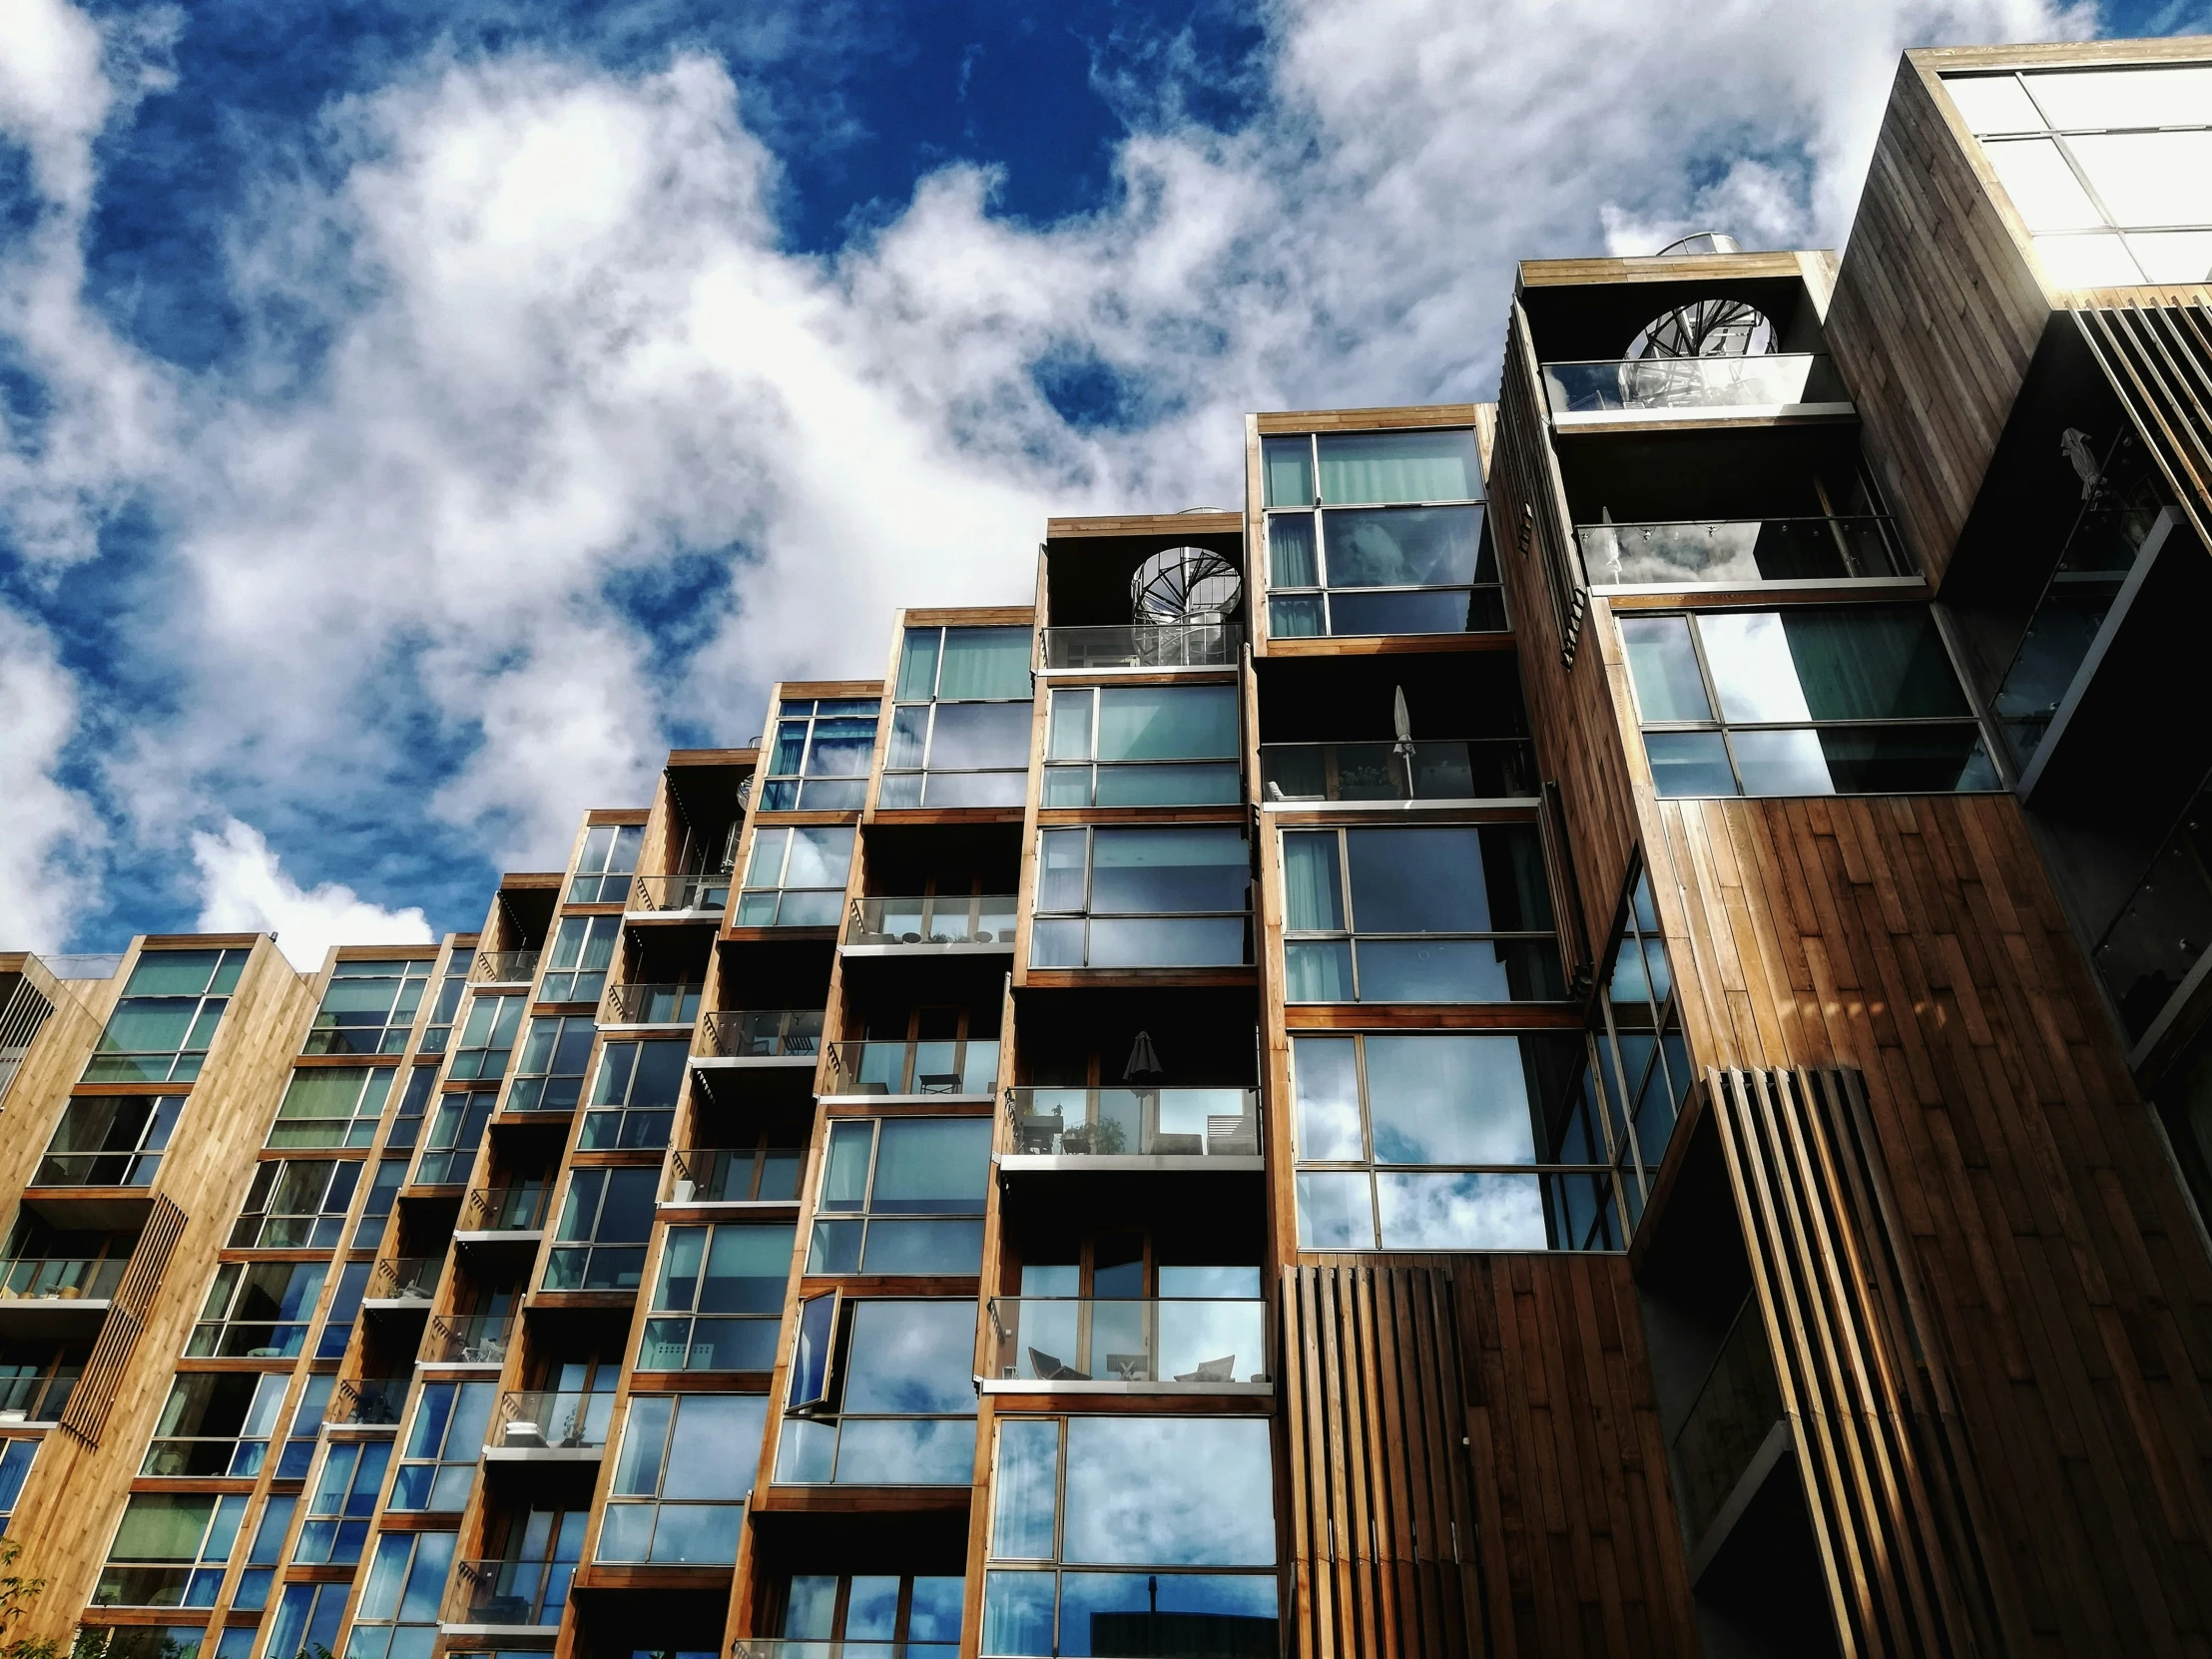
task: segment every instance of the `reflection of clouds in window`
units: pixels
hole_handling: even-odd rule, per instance
[[[860,1301],[853,1306],[850,1356],[843,1408],[848,1413],[965,1412],[975,1409],[972,1380],[976,1314],[972,1303],[948,1300],[930,1302]]]
[[[1423,1175],[1382,1173],[1377,1179],[1383,1249],[1545,1249],[1547,1234],[1537,1178],[1507,1175]]]
[[[1322,1161],[1354,1160],[1362,1156],[1355,1043],[1349,1038],[1293,1038],[1296,1093],[1298,1154],[1303,1159]]]
[[[1532,1163],[1536,1157],[1518,1038],[1510,1036],[1420,1037],[1371,1036],[1367,1041],[1371,1108],[1377,1162],[1428,1164]]]
[[[1780,612],[1710,613],[1698,619],[1724,720],[1753,722],[1799,720],[1811,718]]]
[[[1062,1559],[1072,1562],[1111,1564],[1265,1566],[1276,1560],[1269,1423],[1254,1418],[1074,1417],[1068,1423]]]

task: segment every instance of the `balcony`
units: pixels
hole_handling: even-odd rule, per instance
[[[943,1643],[865,1639],[815,1639],[743,1637],[735,1639],[730,1646],[730,1659],[956,1659],[960,1647],[956,1641]]]
[[[1323,802],[1341,803],[1522,799],[1536,794],[1536,770],[1532,743],[1522,738],[1501,738],[1460,741],[1415,740],[1405,750],[1390,742],[1267,744],[1261,748],[1262,791],[1268,803]]]
[[[450,1635],[457,1627],[472,1631],[525,1631],[547,1635],[557,1630],[576,1564],[545,1561],[462,1561],[456,1562],[441,1627]]]
[[[542,1238],[550,1197],[550,1185],[542,1180],[526,1180],[495,1188],[472,1189],[464,1202],[454,1238],[456,1244],[472,1245],[523,1244],[533,1245]]]
[[[1262,1168],[1259,1098],[1256,1090],[1228,1088],[1093,1089],[1077,1088],[1017,1088],[1007,1091],[1006,1113],[1011,1127],[1011,1150],[998,1160],[1008,1171],[1066,1169],[1257,1170]]]
[[[475,957],[470,976],[473,983],[488,985],[527,985],[534,980],[541,952],[533,951],[480,952]]]
[[[1239,661],[1243,642],[1241,625],[1226,623],[1138,624],[1049,628],[1044,631],[1044,666],[1048,669],[1147,669],[1233,666]]]
[[[700,1010],[702,987],[699,983],[622,983],[607,990],[597,1015],[600,1026],[688,1028],[696,1022]]]
[[[1752,356],[1691,356],[1545,363],[1543,373],[1553,420],[1558,425],[1692,411],[1713,416],[1790,413],[1850,414],[1854,408],[1829,356],[1789,353]]]
[[[915,1042],[853,1041],[830,1043],[831,1072],[830,1093],[845,1096],[958,1096],[988,1098],[996,1093],[998,1041],[947,1039]]]
[[[696,873],[635,877],[626,900],[626,919],[718,918],[727,910],[732,881],[730,872]]]
[[[2193,799],[2123,907],[2092,951],[2093,961],[2117,1007],[2130,1039],[2141,1042],[2185,989],[2198,984],[2212,941],[2212,783]]]
[[[324,1413],[325,1423],[360,1427],[396,1425],[402,1418],[406,1395],[412,1381],[410,1375],[385,1378],[365,1378],[342,1381],[336,1384]]]
[[[93,1259],[18,1258],[0,1262],[0,1336],[61,1338],[94,1335],[103,1323],[115,1291],[128,1265],[127,1255]]]
[[[1576,528],[1587,580],[1595,588],[1658,586],[1753,586],[1777,582],[1828,583],[1885,579],[1906,582],[1918,580],[1888,518],[1865,515],[1781,517],[1729,520],[1595,524]]]
[[[505,1392],[500,1399],[485,1452],[490,1459],[513,1461],[590,1461],[599,1459],[609,1441],[616,1399],[613,1392],[553,1391]]]
[[[498,1367],[504,1364],[512,1334],[512,1315],[438,1316],[430,1318],[418,1357],[419,1364]]]
[[[363,1301],[363,1309],[374,1312],[409,1312],[426,1311],[434,1297],[444,1257],[386,1258],[375,1265]]]
[[[1691,1537],[1701,1540],[1772,1431],[1784,1418],[1783,1402],[1757,1299],[1747,1298],[1703,1381],[1695,1400],[1671,1437],[1670,1448],[1678,1504]]]
[[[854,898],[842,948],[845,954],[920,955],[956,952],[1011,952],[1015,939],[1017,900],[1013,895],[950,894],[929,896]]]
[[[812,1067],[820,1052],[825,1010],[819,1009],[724,1010],[708,1014],[701,1026],[695,1063],[750,1063],[771,1062]]]
[[[1268,1321],[1265,1301],[1246,1299],[1128,1300],[992,1298],[987,1306],[996,1362],[982,1386],[993,1392],[1129,1391],[1262,1393],[1270,1391]]]
[[[785,1149],[772,1148],[763,1153],[753,1149],[680,1149],[672,1152],[668,1188],[663,1202],[679,1206],[738,1204],[787,1206],[797,1203],[807,1154],[804,1146]]]

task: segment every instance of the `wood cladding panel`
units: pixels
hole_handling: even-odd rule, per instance
[[[2012,1653],[2202,1653],[2212,1632],[2212,1264],[2011,797],[1936,798],[1661,801],[1651,856],[1697,1061],[1723,1067],[1854,1066],[1866,1077],[1866,1111],[1890,1173],[1912,1271],[1925,1291],[1926,1341],[1953,1386],[1959,1421],[1987,1494],[1982,1550]]]
[[[1285,1393],[1292,1515],[1294,1652],[1311,1656],[1481,1652],[1496,1656],[1692,1655],[1699,1651],[1633,1286],[1622,1257],[1486,1255],[1398,1264],[1311,1254],[1284,1272]]]
[[[1829,347],[1866,425],[1867,446],[1904,534],[1932,583],[1939,584],[2051,310],[2044,289],[1976,168],[1970,139],[1950,122],[1923,70],[1910,60],[1900,65],[1826,322]]]
[[[2004,1651],[1973,1520],[1986,1521],[1977,1477],[1949,1396],[1947,1378],[1919,1322],[1921,1296],[1860,1082],[1848,1069],[1709,1072],[1708,1096],[1735,1198],[1760,1312],[1842,1645],[1846,1655],[1961,1655]]]
[[[62,1426],[93,1447],[99,1445],[125,1372],[189,1218],[167,1195],[157,1197],[112,1300],[110,1311],[60,1421]]]

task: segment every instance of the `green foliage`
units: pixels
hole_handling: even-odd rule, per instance
[[[62,1659],[60,1643],[51,1638],[32,1638],[17,1633],[17,1626],[30,1615],[36,1601],[46,1587],[47,1579],[17,1572],[16,1563],[21,1551],[21,1543],[12,1537],[0,1536],[0,1659]]]

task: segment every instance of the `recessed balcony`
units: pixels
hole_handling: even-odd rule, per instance
[[[1140,1300],[992,1298],[988,1305],[989,1330],[995,1347],[995,1367],[979,1383],[989,1392],[1045,1392],[1271,1393],[1267,1304],[1257,1299],[1160,1299]]]
[[[1379,803],[1526,799],[1537,792],[1533,745],[1523,738],[1420,740],[1400,744],[1383,741],[1352,743],[1276,743],[1261,746],[1262,795],[1270,805],[1302,803]]]
[[[1240,659],[1244,633],[1238,624],[1223,622],[1178,624],[1133,624],[1048,628],[1044,632],[1044,665],[1046,669],[1112,670],[1117,669],[1150,670],[1234,666]]]
[[[480,952],[475,957],[471,973],[472,983],[489,986],[526,986],[534,980],[541,952],[533,950],[522,951]]]
[[[489,1247],[510,1246],[532,1251],[543,1238],[550,1197],[550,1185],[542,1180],[525,1180],[494,1188],[472,1188],[463,1204],[454,1238],[456,1246]]]
[[[941,1039],[900,1042],[879,1039],[830,1043],[831,1073],[830,1093],[836,1096],[993,1098],[996,1088],[999,1044],[996,1040]]]
[[[128,1264],[127,1255],[92,1259],[16,1258],[0,1263],[0,1337],[60,1337],[95,1334],[105,1319]]]
[[[501,1396],[484,1455],[493,1461],[599,1461],[609,1440],[617,1396],[609,1391],[511,1391]]]
[[[867,897],[854,899],[841,951],[845,955],[923,955],[952,953],[1005,953],[1013,950],[1018,902],[1014,895],[941,894],[903,897]]]
[[[364,1311],[376,1313],[405,1313],[428,1312],[443,1266],[443,1257],[385,1258],[376,1264],[362,1303]]]
[[[420,1364],[498,1368],[504,1364],[512,1337],[513,1315],[433,1316],[428,1323],[418,1358]]]
[[[825,1009],[783,1008],[715,1011],[700,1023],[692,1065],[700,1070],[732,1070],[750,1068],[802,1071],[812,1074],[821,1053]]]
[[[689,1028],[698,1020],[703,986],[695,983],[624,983],[613,986],[604,994],[598,1014],[598,1023],[604,1028]]]
[[[412,1381],[411,1375],[385,1378],[363,1378],[340,1381],[334,1387],[324,1414],[324,1423],[353,1427],[397,1426],[403,1415],[406,1395]]]
[[[1553,423],[1561,427],[1604,422],[1791,416],[1848,416],[1856,412],[1830,358],[1824,354],[1775,353],[1733,356],[1681,356],[1545,363],[1543,373]]]
[[[541,1560],[463,1560],[456,1563],[440,1629],[446,1634],[547,1636],[557,1632],[576,1564]]]
[[[1708,586],[1748,586],[1790,582],[1826,584],[1879,580],[1918,583],[1890,519],[1876,514],[1588,524],[1576,528],[1586,576],[1593,588]]]
[[[732,880],[730,872],[635,876],[626,899],[626,921],[719,920],[727,909]]]
[[[693,1208],[713,1206],[754,1210],[765,1206],[785,1210],[797,1203],[807,1152],[803,1145],[784,1148],[705,1148],[673,1150],[667,1188],[661,1202],[672,1207]]]
[[[1258,1091],[1238,1088],[1070,1088],[1025,1087],[1008,1090],[1006,1105],[1012,1151],[1000,1154],[997,1161],[1005,1171],[1203,1171],[1260,1170],[1263,1165]]]

